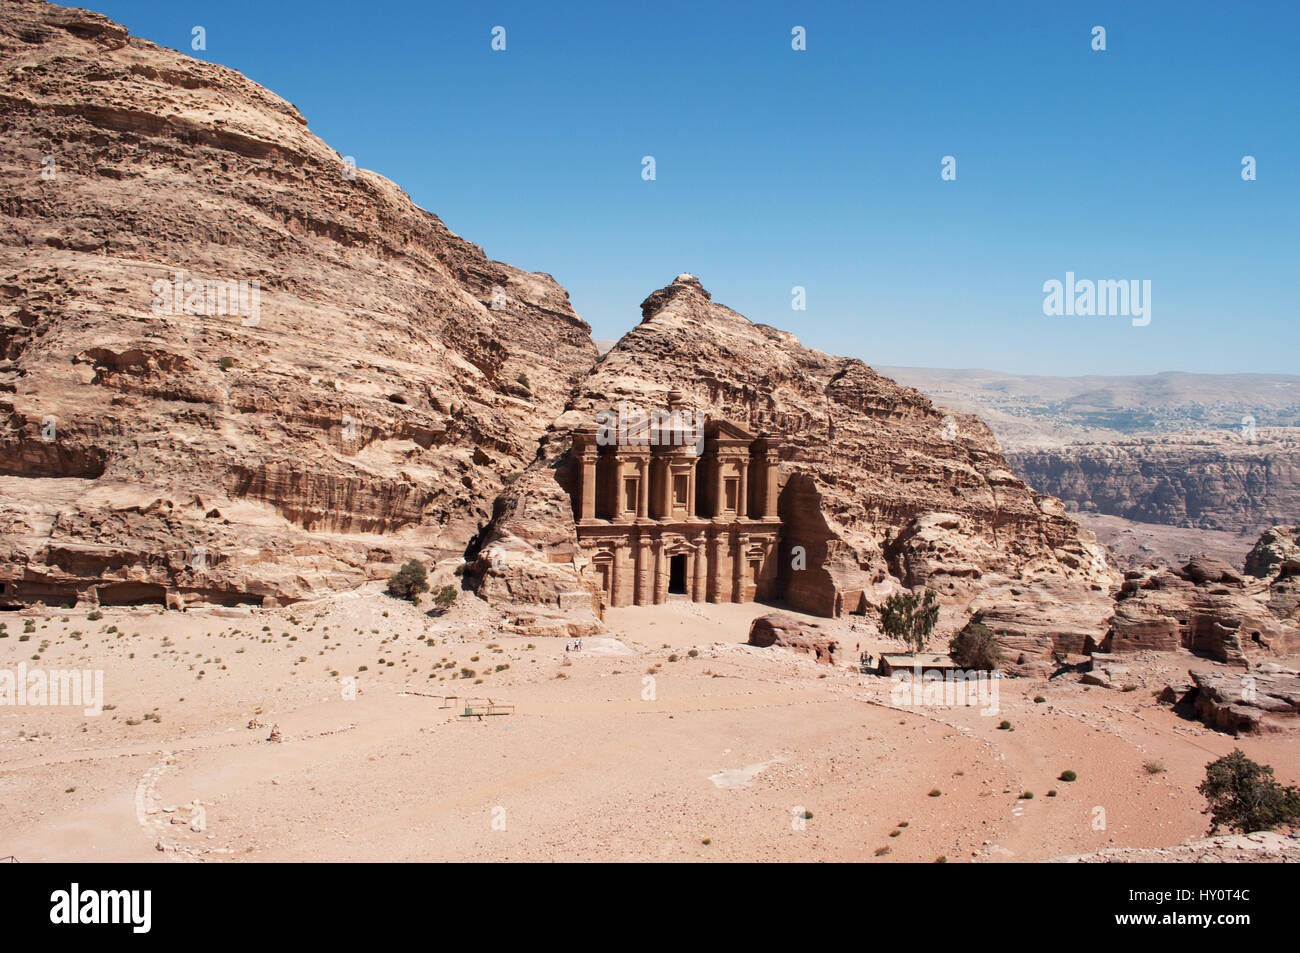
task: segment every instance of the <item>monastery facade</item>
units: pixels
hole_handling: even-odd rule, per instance
[[[645,422],[619,431],[619,440],[610,440],[608,430],[576,430],[571,451],[577,480],[572,496],[578,543],[599,584],[603,606],[656,605],[675,595],[699,602],[746,602],[771,598],[776,594],[781,523],[777,512],[779,442],[766,435],[755,436],[726,420],[711,420],[683,428],[678,422],[652,430]],[[670,394],[670,408],[680,415],[680,393]]]

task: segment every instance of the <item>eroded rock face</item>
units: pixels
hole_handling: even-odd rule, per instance
[[[1066,656],[1091,654],[1105,636],[1113,605],[1109,593],[1074,583],[1048,580],[1029,587],[1019,585],[992,587],[970,602],[971,622],[985,625],[993,632],[1000,649],[999,668],[1013,675],[1040,677],[1051,675]]]
[[[1194,704],[1197,717],[1211,727],[1236,733],[1253,733],[1300,730],[1300,673],[1274,665],[1267,665],[1245,674],[1191,672],[1191,677],[1196,689]]]
[[[1010,580],[1068,583],[1096,593],[1118,584],[1118,574],[1093,536],[1069,519],[1058,501],[1037,494],[1011,474],[990,432],[977,418],[943,413],[921,394],[881,376],[858,360],[830,356],[802,346],[792,334],[754,323],[714,301],[695,276],[683,275],[642,302],[642,322],[619,341],[583,381],[544,441],[538,461],[503,493],[484,543],[520,553],[531,565],[498,570],[483,556],[476,567],[487,598],[518,598],[522,591],[553,600],[560,591],[597,588],[576,550],[569,497],[574,478],[567,454],[573,429],[596,426],[596,413],[622,403],[648,410],[667,408],[671,390],[684,391],[686,406],[708,417],[730,420],[753,434],[769,433],[781,440],[779,513],[783,524],[781,591],[790,606],[825,616],[863,610],[903,584],[931,586],[950,599]]]
[[[1261,579],[1242,576],[1223,562],[1199,556],[1177,571],[1157,567],[1127,572],[1103,646],[1114,653],[1142,650],[1172,651],[1184,649],[1236,665],[1246,665],[1248,655],[1289,654],[1300,650],[1300,628],[1291,614],[1294,577],[1287,574],[1285,562],[1273,565],[1275,575]]]
[[[781,646],[812,655],[819,662],[832,665],[838,664],[839,647],[837,642],[819,631],[817,625],[780,613],[771,613],[752,620],[747,644],[760,647]]]
[[[1016,472],[1036,488],[1060,498],[1079,510],[1109,514],[1141,522],[1236,532],[1245,527],[1256,532],[1279,520],[1300,520],[1300,439],[1294,429],[1261,430],[1250,443],[1234,431],[1200,431],[1184,434],[1068,444],[1062,447],[1008,454]]]
[[[597,357],[589,330],[554,279],[493,261],[379,175],[353,168],[311,132],[295,107],[235,72],[157,47],[98,14],[22,0],[0,0],[0,169],[5,195],[0,237],[0,601],[165,601],[289,601],[391,571],[393,561],[461,550],[487,520],[504,482],[534,459],[538,439]]]

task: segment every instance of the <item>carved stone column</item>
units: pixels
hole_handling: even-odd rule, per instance
[[[693,518],[696,514],[696,488],[699,458],[692,455],[689,459],[689,467],[687,471],[688,486],[687,499],[687,518]]]
[[[764,519],[776,519],[779,515],[778,501],[779,483],[779,452],[770,450],[765,453],[763,461],[765,468],[763,488],[765,492]]]
[[[583,450],[581,454],[582,473],[581,482],[581,500],[580,519],[587,522],[595,518],[595,512],[597,455],[595,451],[589,448]]]
[[[712,551],[712,563],[709,584],[708,601],[714,603],[725,601],[725,572],[724,557],[726,550],[726,541],[723,533],[719,532],[710,541],[710,547]]]
[[[706,601],[706,581],[707,561],[706,538],[704,534],[700,532],[694,539],[695,552],[693,559],[693,578],[691,598],[696,602]]]
[[[654,544],[655,561],[654,580],[654,604],[660,604],[666,601],[667,595],[668,573],[666,567],[667,559],[665,553],[665,543],[663,539],[657,539]]]
[[[713,463],[713,482],[714,502],[712,514],[715,518],[723,516],[725,509],[725,499],[723,473],[723,460],[721,456],[716,456]]]
[[[619,520],[623,517],[625,500],[624,485],[624,461],[616,456],[612,468],[613,491],[612,496],[613,503],[611,517],[612,519]]]
[[[650,462],[648,457],[642,456],[637,461],[637,465],[639,477],[637,510],[636,514],[639,519],[649,518],[649,504]]]
[[[609,605],[613,607],[622,605],[620,594],[620,587],[623,575],[623,554],[624,544],[619,540],[614,540],[611,546],[611,577],[609,599]]]
[[[659,518],[667,520],[673,517],[674,507],[673,482],[674,476],[670,457],[662,457],[657,460],[662,482],[659,497]]]
[[[651,582],[652,560],[650,548],[650,539],[643,534],[635,543],[636,557],[636,582],[635,605],[646,605],[652,602]]]
[[[735,537],[734,556],[732,566],[732,601],[739,603],[745,601],[744,584],[744,578],[747,567],[745,551],[749,540],[748,535],[737,533]]]
[[[748,507],[747,501],[748,473],[748,454],[740,457],[739,466],[739,479],[736,514],[738,519],[746,518]]]

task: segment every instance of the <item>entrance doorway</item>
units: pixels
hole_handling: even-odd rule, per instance
[[[669,593],[686,595],[686,554],[679,554],[670,556]]]

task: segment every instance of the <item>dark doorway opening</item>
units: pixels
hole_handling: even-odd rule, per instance
[[[686,554],[670,556],[670,567],[669,592],[676,594],[686,594]]]

